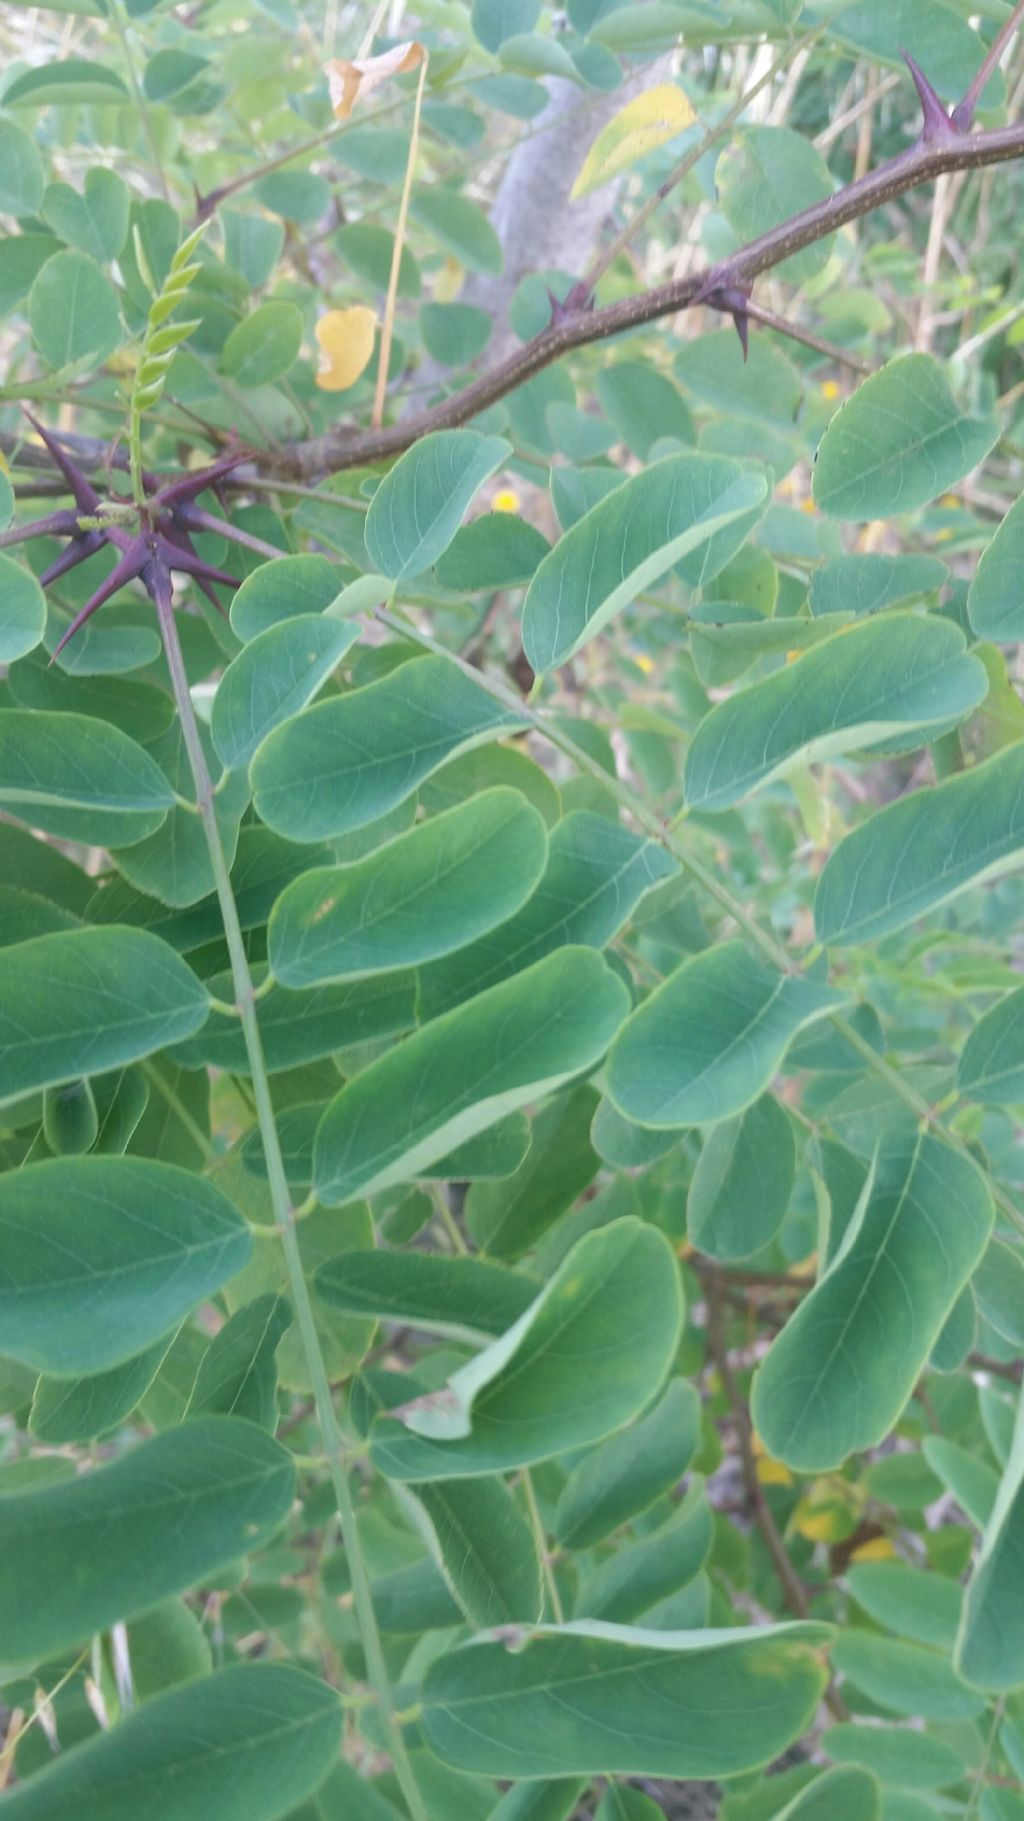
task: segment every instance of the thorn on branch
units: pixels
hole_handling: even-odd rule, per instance
[[[919,142],[927,146],[939,145],[957,136],[958,126],[955,115],[951,118],[938,94],[913,57],[904,50],[902,54],[912,77],[922,107],[922,129]]]
[[[594,301],[593,290],[586,280],[578,280],[570,289],[563,300],[559,299],[549,286],[545,286],[551,308],[551,314],[548,328],[555,328],[578,314],[592,309]]]
[[[740,342],[744,362],[748,360],[750,315],[749,308],[751,287],[723,282],[718,274],[712,273],[693,300],[694,304],[704,304],[713,309],[731,316]]]

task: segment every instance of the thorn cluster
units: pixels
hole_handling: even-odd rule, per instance
[[[109,598],[137,578],[154,601],[171,599],[173,571],[190,577],[220,612],[224,611],[214,591],[214,585],[237,589],[240,579],[201,559],[192,539],[197,532],[214,532],[236,543],[247,544],[252,540],[197,504],[200,494],[212,488],[216,493],[225,476],[249,458],[244,448],[232,449],[205,467],[166,483],[144,471],[145,505],[139,509],[139,529],[132,531],[121,522],[127,500],[115,497],[104,501],[83,471],[63,447],[33,416],[26,414],[68,484],[78,510],[64,509],[23,527],[4,543],[45,535],[67,536],[67,546],[39,578],[44,588],[108,544],[118,553],[115,567],[74,618],[53,653],[54,659],[80,628]]]

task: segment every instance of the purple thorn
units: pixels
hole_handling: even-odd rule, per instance
[[[95,513],[100,505],[100,497],[77,464],[27,408],[23,407],[25,416],[43,442],[68,484],[80,510],[87,513]]]
[[[102,547],[106,541],[103,533],[95,530],[82,534],[76,534],[70,543],[39,577],[40,586],[44,588],[84,561]]]
[[[744,309],[734,309],[731,314],[741,346],[743,362],[747,363],[749,352],[749,313]]]
[[[921,106],[923,119],[921,140],[925,145],[940,143],[954,136],[955,126],[936,91],[915,60],[909,53],[903,50],[902,55],[912,77]]]
[[[150,560],[151,554],[147,540],[138,536],[131,543],[107,578],[94,593],[72,622],[58,643],[50,660],[52,664],[68,642],[93,613],[130,581],[140,576]]]
[[[749,287],[724,283],[720,281],[712,285],[706,282],[694,299],[694,303],[701,302],[713,309],[730,314],[739,338],[744,362],[749,358]]]
[[[206,563],[184,542],[176,538],[170,538],[162,532],[157,535],[157,549],[161,558],[168,568],[183,572],[194,578],[234,589],[238,588],[241,584],[239,579],[216,567]]]
[[[8,532],[0,534],[0,549],[43,536],[74,536],[78,534],[78,513],[67,509],[59,509],[38,520],[17,526]]]
[[[168,543],[198,559],[198,555],[187,532],[178,524],[176,513],[168,521],[162,534]],[[192,575],[191,579],[223,618],[228,618],[227,613],[208,581],[199,575]]]
[[[215,485],[217,481],[250,458],[249,452],[243,449],[234,449],[202,469],[194,470],[159,489],[153,497],[153,504],[159,509],[172,507],[195,500],[202,492]]]

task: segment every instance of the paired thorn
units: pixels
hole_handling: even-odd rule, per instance
[[[545,286],[551,309],[551,313],[548,328],[554,328],[577,315],[592,308],[594,301],[593,287],[584,279],[574,283],[563,299],[559,299],[549,286]]]

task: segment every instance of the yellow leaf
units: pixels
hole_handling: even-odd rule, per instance
[[[850,1562],[863,1562],[882,1561],[894,1559],[897,1553],[894,1545],[888,1536],[879,1536],[861,1544],[850,1553]]]
[[[423,62],[425,54],[423,45],[417,41],[405,41],[378,55],[349,60],[338,58],[330,60],[325,66],[333,112],[340,119],[348,118],[358,102],[362,101],[382,83],[392,77],[415,69]]]
[[[788,1486],[793,1484],[793,1475],[785,1464],[771,1457],[765,1456],[756,1461],[757,1480],[762,1485]]]
[[[315,333],[321,351],[316,383],[321,389],[332,391],[344,390],[353,385],[366,368],[373,354],[376,328],[376,314],[369,306],[359,305],[347,308],[329,311],[317,321]]]
[[[665,83],[646,91],[627,104],[599,133],[590,150],[571,192],[571,200],[576,200],[615,177],[647,153],[665,144],[694,122],[695,113],[685,94],[675,84]]]

